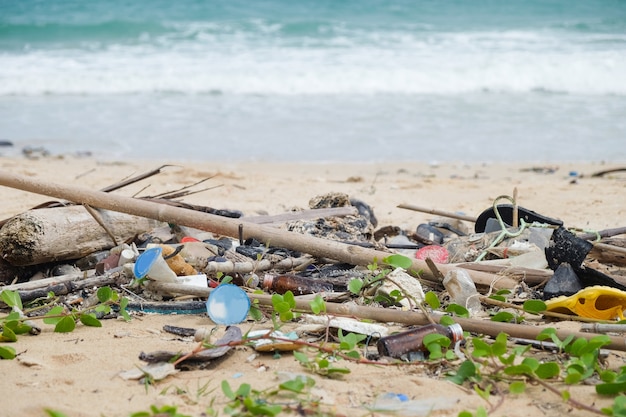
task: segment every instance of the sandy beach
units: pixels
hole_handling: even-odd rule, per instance
[[[78,325],[73,333],[54,333],[48,325],[39,336],[22,336],[13,346],[18,354],[17,359],[0,361],[3,376],[0,385],[6,395],[0,414],[10,416],[44,416],[44,409],[55,409],[70,417],[105,416],[125,416],[157,406],[172,405],[183,415],[200,416],[212,407],[222,415],[227,402],[219,386],[225,379],[233,388],[248,382],[257,390],[274,389],[286,375],[306,374],[316,381],[311,395],[320,401],[323,410],[339,415],[356,416],[371,415],[365,407],[383,393],[403,393],[413,400],[444,398],[445,408],[431,412],[435,416],[455,416],[463,410],[475,412],[479,406],[485,407],[491,416],[529,416],[590,415],[589,411],[575,409],[541,386],[529,386],[525,394],[493,394],[488,403],[472,391],[445,380],[439,369],[425,364],[386,367],[342,362],[351,372],[339,380],[308,373],[288,352],[277,358],[270,353],[260,354],[247,347],[240,347],[207,369],[181,372],[151,386],[121,379],[117,374],[140,365],[138,354],[158,350],[187,351],[196,346],[194,341],[163,332],[164,325],[199,328],[214,326],[206,315],[144,315],[127,322],[120,320],[104,320],[102,329]],[[623,166],[603,163],[469,164],[461,163],[431,164],[413,163],[349,164],[255,163],[156,161],[101,161],[94,157],[53,156],[35,159],[0,157],[0,170],[37,180],[100,189],[134,175],[165,165],[160,174],[114,192],[126,196],[144,196],[181,188],[210,177],[194,189],[211,188],[184,198],[185,202],[221,209],[241,210],[246,216],[262,214],[280,214],[295,208],[307,208],[311,197],[332,192],[346,193],[371,205],[378,219],[378,227],[390,225],[413,231],[421,223],[431,220],[434,215],[397,208],[404,203],[475,216],[491,206],[496,197],[517,192],[519,205],[562,221],[568,227],[595,231],[626,225],[626,172],[591,177],[593,173]],[[2,186],[0,212],[3,219],[19,214],[38,204],[56,199]],[[612,405],[613,398],[597,396],[592,385],[579,384],[569,387],[555,383],[559,389],[568,389],[579,402],[598,408]],[[624,364],[622,352],[610,351],[609,362],[615,370]],[[271,322],[262,324],[241,323],[242,330],[271,327]],[[562,322],[555,325],[578,331],[580,323]]]

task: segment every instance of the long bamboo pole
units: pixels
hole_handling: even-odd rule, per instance
[[[411,325],[425,325],[430,323],[429,318],[421,311],[406,311],[394,309],[362,306],[351,303],[333,303],[327,302],[325,305],[327,314],[351,317],[387,323],[399,323]],[[535,340],[539,333],[548,326],[535,326],[520,324],[496,322],[488,320],[454,317],[454,321],[461,325],[464,330],[474,333],[487,335],[495,337],[500,333],[505,333],[512,337]],[[208,297],[212,289],[178,284],[151,282],[147,285],[152,289],[173,293],[193,295],[199,297]],[[579,338],[590,339],[598,335],[592,333],[571,331],[557,328],[556,334],[562,341],[570,335]],[[605,348],[614,350],[626,351],[626,337],[607,336],[612,340]],[[272,305],[271,295],[249,293],[248,297],[252,300],[258,300],[261,305]],[[296,309],[305,312],[312,312],[309,302],[296,298]],[[443,315],[438,313],[432,313],[431,317],[439,321]]]
[[[67,184],[58,184],[0,171],[0,185],[49,196],[95,207],[144,217],[177,224],[232,237],[254,238],[272,246],[283,247],[320,257],[332,259],[354,265],[368,265],[375,261],[379,262],[390,254],[386,252],[282,230],[271,226],[255,224],[241,219],[233,219],[139,199],[121,196]],[[478,271],[467,270],[476,284],[484,287],[505,288],[513,288],[518,282],[508,277],[502,277]],[[412,269],[422,271],[421,276],[428,280],[439,282],[423,260],[412,259]],[[453,265],[439,264],[438,268],[443,274],[457,267]]]

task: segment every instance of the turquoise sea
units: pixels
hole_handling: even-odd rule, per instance
[[[626,161],[626,0],[297,0],[167,0],[0,0],[0,139],[14,142],[16,151],[26,146],[43,147],[53,153],[91,152],[102,157],[238,161],[257,160],[296,161],[514,161]]]

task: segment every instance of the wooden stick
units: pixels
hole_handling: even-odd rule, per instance
[[[626,227],[620,227],[616,228],[602,230],[596,233],[584,233],[576,236],[582,239],[588,240],[592,240],[598,237],[603,238],[611,237],[623,234],[626,234]]]
[[[251,223],[260,224],[282,223],[295,220],[306,220],[334,216],[339,216],[356,215],[358,212],[357,208],[352,206],[345,206],[347,207],[326,208],[305,210],[301,211],[282,213],[284,214],[247,217],[244,220]]]
[[[115,246],[119,245],[114,235],[107,226],[102,219],[99,213],[87,204],[83,204],[84,207],[94,219],[103,229],[111,239],[113,243],[114,247]]]
[[[337,304],[326,302],[326,308],[327,314],[351,317],[358,317],[359,319],[372,320],[385,323],[391,322],[412,325],[424,325],[429,324],[429,319],[423,312],[361,306],[350,303]],[[454,317],[454,321],[460,324],[465,331],[495,337],[502,332],[512,337],[530,339],[535,340],[541,331],[551,326],[535,326],[520,324],[496,322],[488,320]],[[178,284],[150,282],[148,288],[180,294],[189,294],[201,297],[208,297],[212,289],[201,287],[194,287]],[[597,335],[594,334],[572,331],[564,329],[556,329],[556,335],[562,340],[571,335],[589,340]],[[626,351],[626,338],[609,336],[612,342],[605,348],[615,350]],[[271,295],[263,294],[247,294],[251,300],[257,300],[262,305],[272,305]],[[305,312],[312,312],[309,301],[296,298],[296,309]],[[439,322],[444,315],[439,313],[430,313]]]
[[[322,258],[328,258],[355,265],[368,265],[388,257],[390,253],[297,233],[281,230],[270,226],[253,224],[239,219],[232,219],[137,199],[102,192],[66,184],[62,185],[33,179],[7,172],[0,171],[0,185],[6,186],[63,199],[104,209],[122,212],[157,220],[182,225],[231,237],[237,237],[241,234],[242,239],[254,238],[272,246],[283,247]],[[475,283],[483,287],[512,288],[519,282],[507,277],[501,277],[477,271],[468,271]],[[411,270],[421,271],[421,278],[438,282],[424,261],[413,258]],[[441,264],[437,267],[444,275],[456,266]]]
[[[519,225],[519,219],[518,221],[519,216],[519,212],[518,199],[517,201],[518,194],[517,187],[514,187],[513,194],[513,200],[514,204],[512,216],[512,227],[516,229]]]
[[[82,272],[40,279],[26,282],[8,285],[0,287],[1,290],[20,291],[28,291],[48,287],[67,282],[90,278],[95,276],[95,270]]]
[[[163,168],[168,167],[173,165],[162,165],[160,167],[147,172],[119,182],[106,187],[100,190],[106,192],[110,192],[122,188],[126,186],[160,173]]]
[[[474,217],[464,215],[456,213],[448,212],[436,209],[430,209],[408,204],[401,204],[396,207],[411,210],[421,212],[438,215],[451,218],[472,222],[476,222],[476,218]]]
[[[44,287],[35,289],[18,291],[19,294],[22,301],[30,301],[39,298],[45,298],[49,292],[53,292],[56,295],[62,295],[71,293],[86,288],[99,288],[108,285],[118,284],[123,281],[123,283],[128,283],[128,281],[123,274],[116,272],[115,273],[78,280],[60,282]]]
[[[249,273],[255,271],[259,272],[274,269],[281,271],[290,270],[297,268],[307,263],[312,262],[312,258],[302,256],[299,258],[287,258],[277,262],[273,262],[269,260],[265,259],[258,261],[234,262],[230,261],[221,262],[211,261],[203,268],[203,272],[208,273],[222,272],[223,273]]]

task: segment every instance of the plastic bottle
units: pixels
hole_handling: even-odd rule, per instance
[[[466,270],[459,269],[452,269],[444,276],[443,284],[450,295],[453,302],[466,308],[470,313],[472,315],[483,311],[482,305],[474,282]]]
[[[268,290],[281,294],[291,291],[294,295],[311,294],[321,292],[329,292],[333,290],[333,285],[329,283],[309,278],[293,275],[280,275],[276,276],[268,274],[263,278],[263,287]]]
[[[450,339],[454,343],[463,339],[463,332],[462,327],[456,323],[450,326],[446,326],[439,324],[431,324],[417,328],[404,332],[381,338],[377,343],[377,348],[380,355],[398,358],[410,352],[427,351],[427,349],[423,343],[423,340],[426,335],[436,333],[444,335]]]

